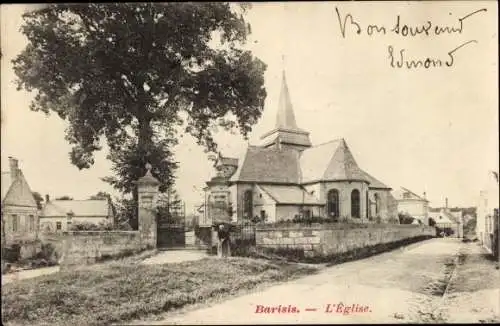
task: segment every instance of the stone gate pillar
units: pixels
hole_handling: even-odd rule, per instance
[[[151,173],[151,166],[148,162],[146,166],[147,171],[145,175],[137,181],[138,199],[138,227],[142,240],[149,246],[156,247],[157,235],[156,208],[155,200],[160,183]]]

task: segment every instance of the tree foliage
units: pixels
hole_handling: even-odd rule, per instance
[[[73,197],[67,196],[69,195],[65,195],[63,196],[57,197],[56,200],[73,200]]]
[[[135,199],[123,198],[115,199],[114,203],[115,211],[115,219],[114,223],[116,228],[124,230],[137,229],[138,223],[136,211],[137,205]]]
[[[214,128],[220,126],[228,130],[238,129],[245,138],[261,115],[265,98],[264,79],[265,64],[242,47],[251,29],[242,16],[249,5],[237,6],[226,3],[87,3],[83,4],[56,4],[25,14],[22,32],[28,39],[28,45],[14,61],[14,70],[18,78],[18,89],[37,91],[30,110],[48,113],[53,112],[68,122],[65,139],[72,145],[71,162],[81,169],[90,167],[94,162],[94,153],[102,148],[101,140],[107,141],[115,176],[105,179],[124,193],[133,192],[133,182],[145,174],[145,163],[150,162],[154,166],[153,174],[162,182],[160,191],[165,191],[173,182],[173,173],[176,167],[171,149],[176,142],[176,132],[180,126],[208,151],[216,151],[217,147],[213,137]]]
[[[100,191],[94,195],[90,196],[89,199],[90,200],[102,200],[104,199],[109,200],[111,199],[111,195],[109,193],[102,191]]]

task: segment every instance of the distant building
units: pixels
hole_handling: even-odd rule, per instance
[[[297,126],[284,71],[275,128],[261,136],[262,143],[257,146],[248,146],[244,155],[240,159],[220,157],[217,163],[218,175],[207,182],[206,195],[206,221],[215,220],[231,220],[235,221],[254,220],[263,220],[270,222],[297,218],[318,217],[338,219],[348,219],[365,223],[372,221],[398,221],[395,201],[390,192],[391,188],[375,178],[359,167],[344,138],[313,146],[308,133]]]
[[[477,215],[476,234],[482,245],[490,252],[496,252],[498,249],[498,236],[499,213],[498,214],[499,206],[499,190],[498,175],[490,174],[483,188],[480,192],[478,200]],[[495,235],[495,229],[497,233]]]
[[[400,189],[394,191],[393,195],[397,202],[397,207],[398,213],[406,214],[421,221],[424,225],[429,225],[429,202],[424,195],[420,196],[408,189],[400,186]]]
[[[457,237],[463,237],[463,224],[461,218],[458,218],[454,215],[448,210],[442,208],[438,211],[433,211],[429,212],[429,218],[432,218],[435,222],[435,226],[441,230],[448,229],[452,231],[452,236]]]
[[[443,229],[449,229],[453,231],[453,236],[458,237],[464,237],[464,218],[463,213],[464,209],[458,207],[450,208],[448,205],[448,197],[445,200],[445,205],[442,207],[429,207],[429,217],[433,219],[436,223],[436,227]]]
[[[2,232],[5,236],[6,244],[19,240],[33,240],[37,238],[38,234],[39,217],[37,205],[29,185],[22,171],[18,165],[18,160],[9,156],[9,167],[10,171],[6,172],[1,172],[1,208]]]
[[[71,219],[71,223],[75,224],[84,222],[93,224],[106,223],[112,224],[114,221],[113,207],[110,201],[106,199],[90,200],[51,200],[47,194],[45,202],[40,214],[40,228],[42,232],[51,232],[66,231],[68,228],[68,215],[72,215]]]

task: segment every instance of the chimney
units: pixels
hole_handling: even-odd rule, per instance
[[[47,204],[50,200],[50,198],[48,194],[46,194],[45,197],[45,201]]]
[[[423,192],[423,198],[426,199],[426,192]]]
[[[9,157],[9,161],[10,173],[12,180],[13,180],[17,179],[19,169],[18,166],[18,161],[17,159],[13,157]]]
[[[445,201],[445,208],[448,209],[448,199],[446,196]]]

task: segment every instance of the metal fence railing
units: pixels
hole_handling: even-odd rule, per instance
[[[231,232],[231,237],[236,241],[242,242],[255,245],[256,233],[256,224],[249,222],[238,222],[234,224],[233,223],[233,228]]]

